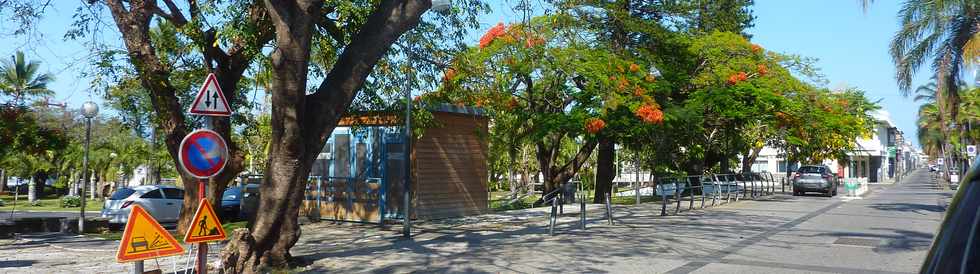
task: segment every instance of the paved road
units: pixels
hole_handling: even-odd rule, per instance
[[[660,216],[660,205],[616,206],[615,225],[607,225],[600,207],[590,205],[588,230],[578,228],[578,215],[570,211],[560,219],[557,236],[547,236],[546,209],[518,211],[418,224],[414,239],[402,240],[398,226],[382,229],[372,225],[322,222],[303,226],[303,236],[291,252],[299,261],[296,272],[357,273],[361,272],[400,273],[413,272],[434,273],[917,273],[952,192],[935,189],[925,172],[918,172],[899,184],[873,187],[870,195],[860,200],[807,196],[776,195],[762,200],[746,200],[701,210],[683,211],[678,215]],[[48,236],[0,244],[0,273],[71,272],[114,273],[131,271],[129,265],[114,262],[115,241],[96,241],[86,237]],[[185,262],[170,257],[146,263],[148,271],[159,266],[167,273]]]
[[[872,193],[860,200],[806,196],[777,195],[767,200],[747,200],[709,209],[684,212],[676,216],[660,217],[658,205],[646,204],[639,207],[616,207],[617,224],[605,225],[603,214],[590,212],[590,224],[587,230],[578,229],[576,216],[563,217],[558,236],[546,236],[544,218],[515,219],[504,216],[493,224],[481,223],[422,226],[422,230],[412,241],[397,238],[398,231],[372,231],[362,226],[346,226],[326,225],[321,229],[307,229],[293,253],[306,261],[306,266],[300,269],[310,272],[371,272],[556,273],[908,273],[917,272],[952,193],[935,189],[925,172],[917,172],[898,185],[872,186]]]

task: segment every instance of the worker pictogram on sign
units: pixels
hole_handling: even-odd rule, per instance
[[[191,105],[189,112],[196,115],[219,116],[229,116],[232,114],[228,103],[224,96],[219,84],[214,74],[209,72],[199,92]]]
[[[207,199],[201,199],[200,204],[195,214],[190,227],[185,235],[184,240],[185,243],[191,243],[215,241],[226,239],[226,234],[213,208]]]
[[[223,138],[217,133],[213,131],[204,129],[199,129],[190,133],[182,140],[178,156],[181,167],[191,175],[197,178],[208,178],[217,174],[225,167],[228,156],[227,146]]]
[[[161,257],[176,255],[184,252],[183,247],[151,216],[139,205],[133,205],[116,256],[118,262],[123,262],[138,261]]]

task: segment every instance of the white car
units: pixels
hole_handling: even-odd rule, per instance
[[[176,222],[180,215],[184,194],[184,190],[173,186],[159,185],[147,185],[128,188],[123,188],[116,191],[110,198],[105,201],[101,215],[104,218],[108,218],[110,223],[117,224],[122,224],[126,223],[133,205],[139,205],[147,211],[153,218],[162,223],[169,222]]]

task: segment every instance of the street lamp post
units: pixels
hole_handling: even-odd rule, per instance
[[[85,205],[85,191],[90,179],[88,171],[89,148],[91,128],[91,119],[97,115],[98,111],[98,106],[94,102],[88,101],[83,104],[82,109],[82,113],[86,120],[86,129],[84,150],[83,163],[83,182],[80,194],[80,214],[78,222],[78,233],[83,235],[84,231]]]
[[[407,87],[405,93],[406,108],[405,127],[405,149],[404,154],[405,167],[403,185],[403,237],[407,238],[411,238],[411,192],[410,192],[412,172],[412,164],[411,160],[412,148],[412,131],[411,127],[412,101],[411,95],[413,74],[409,74],[410,78],[406,81]],[[450,0],[432,0],[431,10],[441,13],[448,11],[451,6]],[[414,58],[412,54],[407,54],[408,61],[412,61]]]

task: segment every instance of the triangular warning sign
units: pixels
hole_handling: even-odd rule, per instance
[[[133,205],[116,256],[118,262],[126,262],[144,260],[160,257],[176,255],[184,252],[184,248],[151,216],[139,205]]]
[[[195,214],[190,227],[187,231],[184,238],[184,243],[191,243],[215,241],[226,239],[226,234],[213,208],[207,199],[202,199],[200,204]]]
[[[202,86],[190,107],[189,112],[196,115],[221,116],[231,116],[231,110],[227,101],[224,96],[219,84],[214,74],[209,72]]]

